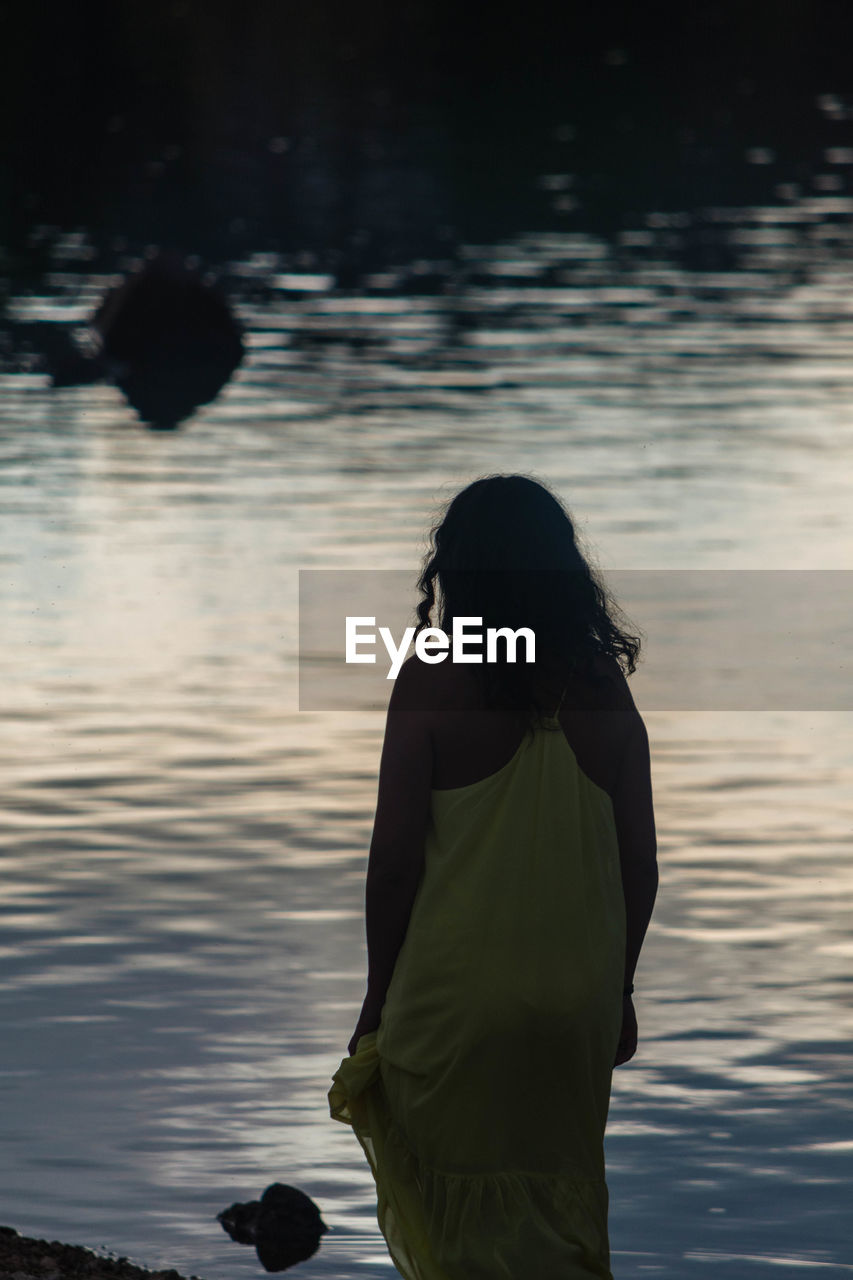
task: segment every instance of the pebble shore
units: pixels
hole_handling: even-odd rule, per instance
[[[0,1227],[0,1280],[199,1280],[199,1277],[183,1277],[176,1269],[151,1271],[132,1264],[125,1258],[104,1256],[81,1246],[24,1237],[11,1227]]]

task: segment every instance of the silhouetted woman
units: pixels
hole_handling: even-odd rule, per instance
[[[613,1068],[634,1056],[638,1032],[631,996],[634,972],[658,887],[648,736],[624,678],[634,670],[640,641],[617,626],[617,611],[577,547],[570,517],[547,489],[524,476],[492,476],[475,482],[456,496],[433,535],[433,549],[420,580],[420,622],[450,631],[454,617],[482,618],[481,627],[531,628],[536,638],[536,663],[425,663],[414,657],[404,664],[390,699],[366,889],[368,984],[361,1015],[329,1096],[332,1116],[352,1124],[377,1180],[379,1222],[393,1261],[406,1280],[575,1280],[610,1277],[603,1142]]]

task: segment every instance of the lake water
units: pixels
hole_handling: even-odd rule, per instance
[[[329,1120],[326,1093],[355,1022],[364,984],[363,882],[383,722],[376,714],[299,712],[296,691],[298,569],[417,568],[427,531],[446,498],[479,473],[525,470],[549,482],[568,504],[605,575],[608,569],[853,569],[853,284],[849,198],[818,193],[771,208],[718,211],[739,251],[731,271],[688,273],[666,249],[666,218],[626,238],[618,254],[591,236],[544,235],[467,248],[446,295],[402,295],[387,276],[357,294],[263,256],[233,266],[230,282],[249,334],[248,358],[220,399],[175,434],[145,432],[110,387],[51,391],[39,373],[5,374],[2,387],[2,777],[2,1219],[25,1232],[89,1244],[214,1280],[261,1273],[253,1253],[228,1241],[213,1215],[280,1179],[315,1198],[331,1230],[300,1276],[377,1279],[394,1275],[376,1227],[372,1179],[350,1130]],[[637,977],[641,1051],[615,1078],[608,1147],[612,1247],[617,1278],[853,1274],[848,1201],[853,1138],[851,871],[853,712],[727,709],[645,712],[652,746],[661,869],[661,896]],[[44,294],[16,302],[18,319],[82,320],[107,281],[86,275],[70,254]],[[849,684],[849,646],[839,637],[839,688]],[[252,302],[254,285],[272,282],[271,297]]]

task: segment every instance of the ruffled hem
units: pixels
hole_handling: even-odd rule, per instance
[[[393,1263],[405,1280],[517,1280],[520,1275],[534,1275],[540,1280],[611,1280],[607,1231],[607,1188],[603,1180],[515,1171],[475,1174],[449,1173],[426,1166],[411,1149],[390,1113],[380,1073],[376,1031],[361,1036],[355,1054],[342,1060],[328,1095],[331,1117],[351,1125],[367,1157],[377,1187],[377,1220]]]

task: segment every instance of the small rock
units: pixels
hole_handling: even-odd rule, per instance
[[[256,1251],[264,1269],[269,1272],[281,1271],[312,1256],[319,1247],[321,1236],[328,1228],[322,1220],[318,1208],[310,1198],[298,1189],[275,1182],[263,1192],[256,1228]]]
[[[260,1200],[233,1204],[219,1214],[217,1218],[231,1238],[239,1243],[255,1245],[259,1260],[267,1272],[281,1271],[311,1257],[317,1251],[322,1234],[328,1229],[313,1201],[299,1189],[275,1182],[267,1187]]]
[[[260,1209],[260,1201],[252,1201],[244,1203],[235,1203],[219,1213],[216,1218],[234,1241],[243,1244],[254,1244],[256,1239],[256,1232],[257,1220]]]

